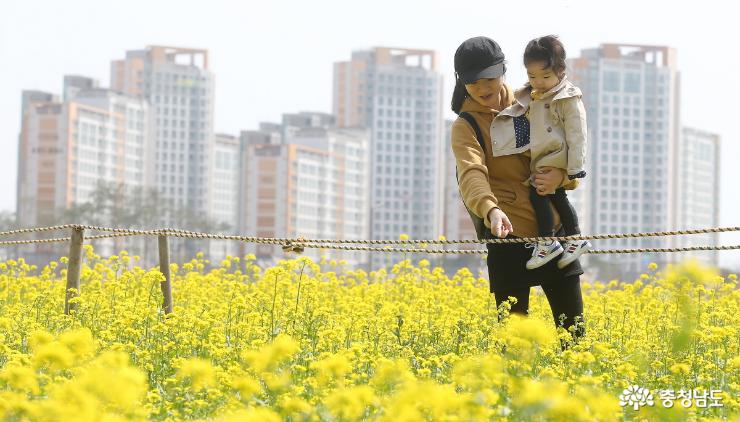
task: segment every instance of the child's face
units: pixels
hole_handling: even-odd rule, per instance
[[[530,84],[536,91],[545,92],[556,86],[559,82],[558,76],[553,72],[551,68],[545,68],[546,63],[541,61],[537,61],[533,62],[530,62],[526,67]]]
[[[498,98],[502,83],[502,77],[497,78],[486,78],[477,80],[475,83],[465,85],[468,94],[477,102],[484,106],[493,108],[493,107],[498,106]]]

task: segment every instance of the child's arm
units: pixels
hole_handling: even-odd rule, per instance
[[[586,111],[580,96],[563,99],[563,114],[565,135],[566,143],[568,147],[568,165],[567,172],[570,179],[582,178],[586,176],[585,169],[587,130]]]

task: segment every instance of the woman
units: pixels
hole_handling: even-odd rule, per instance
[[[485,37],[476,37],[467,40],[460,45],[455,54],[456,83],[452,101],[452,110],[460,116],[452,125],[451,144],[456,159],[458,182],[462,198],[474,221],[481,230],[478,238],[491,238],[538,237],[538,228],[534,210],[529,199],[529,188],[521,182],[530,178],[530,156],[528,150],[518,154],[494,157],[489,129],[493,118],[513,101],[513,91],[503,81],[506,68],[504,55],[497,42]],[[511,305],[511,313],[528,314],[530,287],[541,285],[550,305],[556,325],[569,329],[574,326],[573,335],[579,337],[585,334],[582,322],[583,304],[579,277],[583,272],[578,259],[560,270],[554,261],[533,270],[526,270],[526,263],[531,257],[530,245],[522,243],[489,244],[487,261],[491,291],[494,295],[498,306],[509,297],[515,297],[517,302]],[[563,169],[545,168],[535,175],[535,185],[539,194],[544,195],[560,187],[573,188],[577,182],[570,181]],[[563,235],[559,217],[553,207],[555,235]]]

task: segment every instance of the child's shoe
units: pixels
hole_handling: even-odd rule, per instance
[[[564,252],[562,256],[557,263],[558,268],[562,269],[567,266],[574,261],[584,253],[592,249],[592,244],[587,240],[570,240],[565,243],[564,248]]]
[[[527,261],[526,268],[531,270],[540,267],[544,265],[562,253],[563,253],[563,248],[559,242],[555,241],[540,241],[535,243],[527,244],[527,247],[534,247],[531,259]]]

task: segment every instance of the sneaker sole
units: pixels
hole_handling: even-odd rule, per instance
[[[548,263],[559,256],[564,252],[564,249],[561,247],[558,251],[549,258],[540,264],[536,266],[530,266],[528,262],[525,267],[529,270],[538,268]]]
[[[566,260],[562,259],[558,261],[557,265],[559,269],[563,269],[564,268],[573,262],[586,252],[591,250],[591,246],[590,245],[580,248],[576,253],[572,254],[570,259]]]

